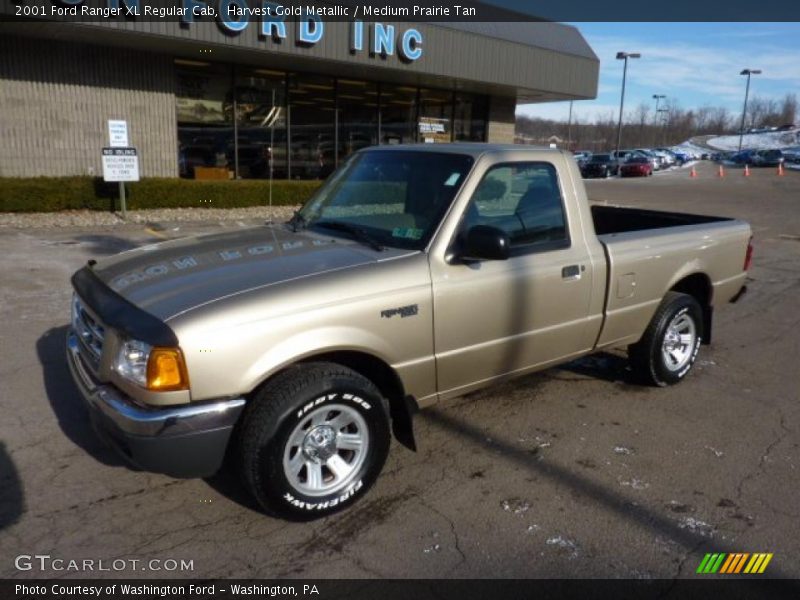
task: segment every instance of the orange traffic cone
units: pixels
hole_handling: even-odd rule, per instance
[[[722,164],[720,164],[719,167],[718,172],[718,176],[719,178],[723,178],[725,177],[725,173],[724,168]]]
[[[698,177],[696,170],[694,166],[692,166],[690,173],[690,178],[694,178]]]
[[[784,176],[785,172],[784,173],[784,168],[782,163],[779,163],[777,173],[778,176]]]
[[[751,175],[750,172],[749,165],[745,164],[744,171],[744,175],[745,177],[749,177]]]

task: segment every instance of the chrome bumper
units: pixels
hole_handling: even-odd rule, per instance
[[[203,477],[213,474],[221,466],[232,430],[245,405],[244,397],[176,407],[148,408],[138,405],[113,386],[97,382],[84,365],[77,336],[70,330],[67,336],[67,361],[73,378],[88,407],[95,430],[130,461],[145,470],[163,473],[179,477]]]

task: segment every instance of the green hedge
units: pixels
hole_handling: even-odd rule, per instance
[[[127,209],[131,210],[157,208],[229,208],[267,205],[269,196],[269,182],[264,180],[239,180],[233,181],[219,180],[201,181],[171,178],[151,178],[126,184]],[[47,212],[82,209],[99,210],[113,210],[118,208],[118,183],[104,183],[100,178],[84,177],[0,178],[0,212]],[[318,181],[275,180],[273,184],[273,206],[303,204],[322,183]]]

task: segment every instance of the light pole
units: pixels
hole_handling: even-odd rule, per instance
[[[665,113],[661,123],[662,131],[662,144],[666,146],[666,126],[668,121],[668,117],[669,109],[665,108],[657,110],[657,113]]]
[[[666,95],[653,94],[652,97],[656,101],[654,117],[654,143],[657,143],[658,133],[657,129],[658,121],[659,103],[661,99],[665,99]]]
[[[569,109],[568,126],[567,139],[568,137],[567,144],[567,149],[571,151],[571,130],[572,120],[573,104],[573,100],[570,100]]]
[[[615,157],[618,159],[619,150],[620,150],[623,112],[626,81],[628,58],[637,59],[641,57],[641,54],[637,53],[618,52],[615,59],[624,60],[624,65],[622,85],[619,116],[617,137]]]
[[[747,105],[749,93],[751,75],[761,74],[762,70],[745,69],[740,72],[740,75],[747,75],[747,80],[745,97],[741,123],[739,140],[738,151],[741,151],[742,147],[744,129]]]

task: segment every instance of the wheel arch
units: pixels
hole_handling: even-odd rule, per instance
[[[695,299],[701,307],[703,314],[703,329],[702,344],[706,345],[710,344],[712,335],[713,308],[712,304],[713,288],[710,278],[706,274],[697,272],[692,274],[685,276],[670,287],[669,291],[687,294]]]
[[[280,367],[263,380],[259,384],[251,394],[269,383],[273,378],[291,368],[317,362],[325,362],[334,363],[351,369],[371,381],[388,401],[393,433],[398,441],[413,450],[417,450],[413,435],[412,416],[418,409],[416,399],[406,394],[405,387],[398,373],[383,359],[366,351],[351,349],[337,349],[333,350],[325,350],[303,356]]]

